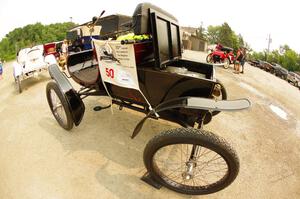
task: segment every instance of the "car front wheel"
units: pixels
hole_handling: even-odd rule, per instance
[[[180,128],[166,131],[156,136],[149,141],[144,151],[144,163],[150,176],[160,183],[168,188],[180,193],[197,195],[213,193],[225,188],[233,182],[237,175],[239,170],[239,160],[236,153],[224,139],[212,133],[203,130],[190,128]]]
[[[62,92],[60,90],[56,82],[52,81],[47,84],[46,90],[47,100],[52,113],[57,121],[61,127],[67,130],[71,130],[73,127],[73,122],[74,124],[72,117],[68,102],[67,102],[66,98]]]

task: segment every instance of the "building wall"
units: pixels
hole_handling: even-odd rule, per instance
[[[189,50],[193,49],[192,48],[192,44],[190,40],[181,40],[183,41],[183,45],[184,49]]]
[[[189,40],[191,41],[191,50],[200,51],[201,51],[205,52],[207,49],[207,42],[195,37],[191,36]]]

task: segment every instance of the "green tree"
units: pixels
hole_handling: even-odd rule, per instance
[[[227,24],[226,22],[222,24],[219,31],[219,41],[222,45],[232,47],[233,45],[233,40],[238,38],[234,35],[232,30],[228,24],[228,22]]]
[[[224,22],[221,26],[208,26],[206,35],[209,43],[212,44],[220,43],[225,46],[231,47],[236,51],[241,46],[245,46],[246,42],[244,42],[244,40],[241,34],[237,35],[231,28],[228,23]],[[249,46],[248,44],[248,48],[250,48]]]
[[[207,31],[207,38],[209,43],[211,44],[215,44],[219,42],[219,36],[220,26],[210,26],[212,25],[208,26]]]
[[[300,71],[300,56],[297,52],[292,49],[287,45],[282,45],[278,50],[274,50],[268,54],[266,62],[267,61],[271,63],[277,63],[284,67],[285,68],[291,71]],[[265,60],[264,55],[267,53],[265,52],[253,52],[251,56],[251,59],[258,59]]]
[[[32,24],[25,26],[21,28],[17,28],[7,34],[0,42],[0,59],[10,60],[15,58],[18,50],[35,45],[47,43],[49,42],[60,41],[64,39],[67,31],[76,25],[73,23],[67,22],[65,23],[59,23],[47,25],[44,25],[40,23]]]
[[[207,40],[207,34],[206,36],[205,28],[201,25],[196,31],[196,37],[197,37],[203,40]]]

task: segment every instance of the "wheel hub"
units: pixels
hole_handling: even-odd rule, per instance
[[[182,174],[183,179],[188,180],[189,180],[193,179],[194,175],[194,168],[196,168],[196,163],[193,161],[188,161],[186,164],[186,172],[185,170]]]

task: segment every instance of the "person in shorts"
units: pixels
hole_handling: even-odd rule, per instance
[[[240,67],[243,63],[244,65],[244,57],[242,47],[240,47],[237,52],[237,54],[236,58],[234,62],[234,69],[235,71],[233,72],[239,74],[240,72]]]

